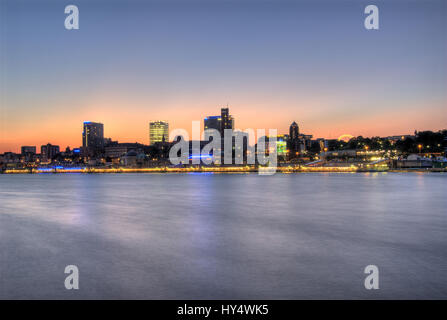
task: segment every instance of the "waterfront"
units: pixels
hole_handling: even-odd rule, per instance
[[[187,174],[73,174],[0,175],[0,298],[88,298],[244,299],[345,298],[408,298],[412,299],[447,298],[447,212],[447,175],[443,173],[307,173],[274,175],[193,173]],[[64,267],[71,263],[80,268],[80,291],[67,291],[64,287]],[[365,290],[363,268],[372,263],[380,268],[380,290]]]

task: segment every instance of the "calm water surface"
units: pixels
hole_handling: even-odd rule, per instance
[[[0,175],[0,298],[88,298],[208,299],[327,298],[408,298],[412,299],[447,298],[447,174],[392,173],[368,174],[312,174],[267,175],[245,174],[63,174]],[[380,290],[364,289],[364,267],[371,264],[378,265],[380,272]],[[80,290],[64,290],[65,266],[74,264],[80,269]]]

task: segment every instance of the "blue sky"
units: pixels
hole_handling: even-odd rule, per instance
[[[398,0],[376,1],[284,1],[226,0],[78,1],[39,1],[1,0],[0,58],[1,75],[0,82],[0,151],[15,150],[22,144],[41,144],[49,142],[74,146],[80,145],[80,129],[84,120],[99,121],[105,124],[106,135],[121,141],[139,141],[147,144],[147,123],[155,119],[168,119],[172,128],[190,126],[190,122],[219,112],[219,107],[228,103],[239,128],[276,128],[283,132],[294,119],[303,130],[317,137],[333,138],[344,133],[356,135],[393,135],[428,129],[437,130],[447,127],[447,2],[431,0],[417,1]],[[369,4],[378,5],[380,12],[380,30],[369,31],[364,28],[364,7]],[[68,31],[64,27],[64,7],[69,4],[77,5],[80,12],[80,29]]]

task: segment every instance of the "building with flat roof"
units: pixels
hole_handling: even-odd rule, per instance
[[[53,157],[59,153],[60,153],[60,147],[56,145],[53,145],[49,143],[45,145],[42,145],[41,148],[41,155],[42,161],[50,161]]]
[[[30,154],[28,153],[36,154],[36,146],[22,146],[21,149],[21,154],[23,155]]]
[[[109,157],[113,159],[116,158],[120,158],[125,155],[130,151],[134,151],[139,153],[143,152],[144,148],[144,145],[137,143],[114,143],[107,145],[105,148],[105,158]]]
[[[163,121],[157,120],[159,121],[154,121],[149,123],[149,139],[150,145],[155,145],[156,143],[163,142],[168,142],[169,140],[169,125],[167,121]]]
[[[103,151],[104,145],[104,126],[102,123],[98,123],[89,121],[83,123],[82,141],[82,145],[83,151],[85,156],[93,156],[97,155]]]

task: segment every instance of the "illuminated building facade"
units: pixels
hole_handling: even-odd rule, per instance
[[[149,123],[149,137],[150,145],[155,145],[156,143],[163,142],[168,142],[169,140],[169,125],[167,121],[154,121]]]
[[[287,140],[285,136],[286,135],[278,135],[277,138],[276,143],[277,151],[277,155],[282,157],[286,157],[288,152],[287,145]]]
[[[103,150],[104,146],[104,125],[101,123],[87,121],[83,123],[82,142],[82,148],[85,156],[91,156],[99,154]]]
[[[289,158],[291,159],[296,158],[299,154],[301,150],[301,144],[298,124],[294,121],[290,126],[289,131],[289,142],[288,140]]]
[[[276,145],[270,144],[270,141],[273,141],[272,136],[264,136],[259,138],[257,143],[261,143],[261,141],[264,141],[265,149],[265,151],[267,154],[275,151],[275,145],[276,147],[276,151],[277,155],[281,160],[285,160],[287,155],[288,155],[289,150],[288,149],[288,136],[286,135],[277,135],[276,138]]]

